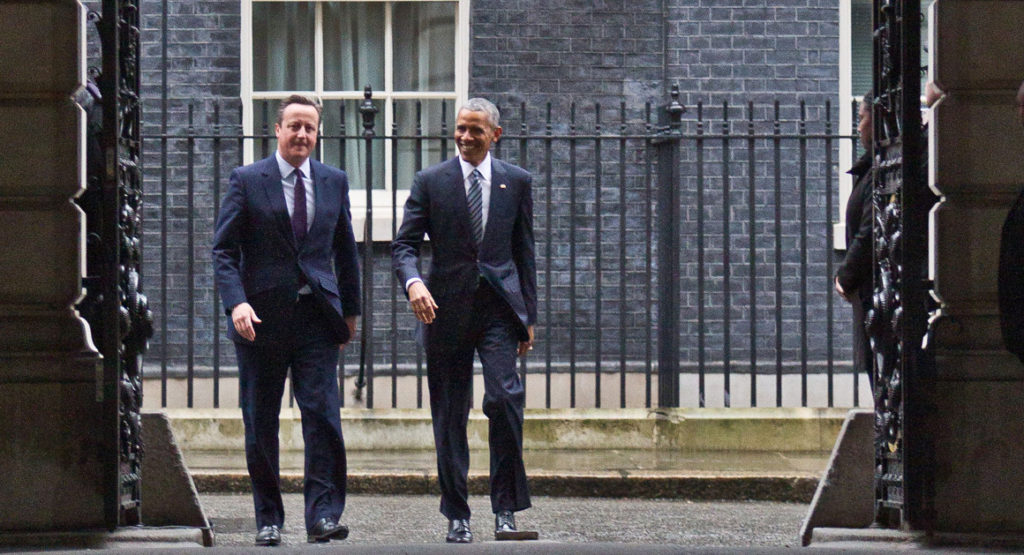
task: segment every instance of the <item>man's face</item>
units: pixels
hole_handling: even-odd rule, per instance
[[[870,150],[872,141],[873,128],[872,127],[872,115],[869,107],[866,102],[861,102],[859,112],[859,117],[858,132],[860,137],[861,143],[865,150]]]
[[[470,111],[463,109],[458,114],[454,136],[455,141],[463,159],[472,164],[477,165],[484,160],[492,144],[498,141],[502,132],[501,126],[493,128],[485,112]]]
[[[290,104],[284,110],[281,123],[275,124],[275,131],[278,142],[278,150],[283,158],[294,167],[300,166],[310,155],[316,144],[319,119],[316,109],[312,106],[300,104]]]

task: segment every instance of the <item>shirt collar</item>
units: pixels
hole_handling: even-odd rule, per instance
[[[489,183],[491,182],[491,173],[492,163],[489,151],[483,161],[478,166],[474,166],[459,155],[459,159],[461,166],[464,179],[468,178],[474,169],[478,169],[483,176],[483,180]]]
[[[296,168],[294,167],[283,158],[278,150],[275,150],[275,156],[282,178],[286,178],[290,176]],[[308,179],[310,176],[310,161],[308,156],[299,167],[298,169],[302,171],[303,176]]]

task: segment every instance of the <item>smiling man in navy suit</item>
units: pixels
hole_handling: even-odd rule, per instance
[[[360,309],[357,253],[351,224],[346,173],[310,159],[316,143],[322,107],[313,99],[295,94],[280,102],[275,129],[278,145],[274,156],[234,170],[218,217],[212,251],[217,286],[230,319],[228,334],[236,346],[247,464],[252,484],[257,528],[256,545],[278,545],[285,515],[280,490],[278,428],[285,379],[290,368],[294,395],[300,409],[305,451],[305,520],[308,542],[321,542],[348,537],[348,527],[337,523],[345,507],[347,467],[341,427],[337,369],[339,352],[354,334]]]
[[[536,287],[532,209],[531,176],[527,171],[489,156],[489,149],[501,137],[498,109],[488,101],[477,97],[466,102],[458,112],[454,137],[460,156],[417,173],[405,207],[403,223],[392,245],[393,266],[420,324],[421,339],[427,352],[428,383],[441,494],[440,512],[449,520],[448,543],[471,543],[467,482],[469,455],[466,429],[471,401],[474,352],[480,354],[485,389],[482,409],[489,419],[491,508],[495,514],[495,539],[536,539],[538,533],[517,530],[513,513],[531,506],[522,454],[522,432],[525,391],[516,369],[516,359],[532,349],[536,316]],[[432,245],[432,263],[426,278],[421,277],[418,268],[420,248],[426,233]]]

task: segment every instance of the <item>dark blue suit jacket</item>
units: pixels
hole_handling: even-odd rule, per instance
[[[492,171],[488,218],[480,251],[473,240],[461,166],[457,157],[417,173],[405,206],[404,220],[392,245],[393,267],[402,287],[411,278],[420,276],[418,261],[424,234],[429,235],[432,255],[431,266],[424,281],[439,307],[437,321],[426,328],[429,336],[457,338],[461,328],[465,327],[480,276],[485,278],[514,311],[521,325],[519,335],[521,340],[528,339],[526,327],[535,323],[537,311],[534,242],[532,223],[532,177],[525,170],[492,157]],[[438,329],[453,326],[459,329]]]
[[[297,245],[292,230],[276,158],[273,156],[234,170],[231,175],[229,187],[218,216],[212,251],[216,282],[226,314],[241,302],[249,302],[263,323],[256,325],[256,344],[264,344],[286,331],[275,326],[293,307],[301,282],[309,284],[315,297],[329,321],[339,343],[347,342],[350,334],[343,317],[360,314],[357,251],[351,224],[347,175],[342,171],[310,159],[315,198],[315,212],[309,232],[301,245]],[[234,342],[249,343],[239,336],[229,320],[229,336]]]

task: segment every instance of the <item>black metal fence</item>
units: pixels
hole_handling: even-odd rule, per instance
[[[659,404],[659,383],[675,384],[674,402],[687,406],[834,406],[838,394],[846,405],[860,405],[861,377],[850,373],[849,310],[836,310],[831,278],[837,255],[833,250],[832,223],[838,220],[838,151],[856,151],[855,136],[836,132],[832,106],[785,106],[776,101],[765,105],[693,105],[673,123],[659,106],[571,106],[568,114],[552,115],[552,107],[502,106],[504,134],[493,154],[533,172],[539,300],[538,347],[520,364],[529,406],[648,407]],[[254,159],[270,154],[276,146],[266,108],[255,134],[244,135],[234,113],[229,126],[218,105],[196,110],[189,104],[187,128],[144,136],[146,193],[144,231],[145,287],[156,312],[157,332],[145,364],[150,383],[160,376],[160,405],[232,406],[236,392],[221,386],[236,375],[234,353],[222,330],[228,324],[213,286],[209,247],[226,175],[250,153]],[[361,244],[365,302],[360,337],[341,354],[339,389],[369,406],[424,407],[425,361],[413,338],[415,321],[390,270],[389,241],[368,224],[381,215],[394,235],[402,210],[402,200],[415,170],[454,156],[451,105],[443,102],[430,123],[416,102],[413,121],[398,121],[399,110],[386,130],[378,100],[339,104],[333,123],[325,117],[316,155],[350,172],[353,202],[365,198],[355,217],[363,222]],[[659,281],[659,220],[670,225],[670,245],[679,258],[674,282]],[[657,363],[659,344],[678,352],[678,366]],[[665,143],[679,147],[671,162],[656,154]],[[659,382],[658,372],[671,372],[673,381]],[[678,318],[664,314],[659,326],[659,308],[665,306]]]

